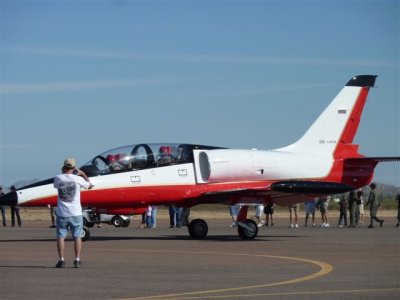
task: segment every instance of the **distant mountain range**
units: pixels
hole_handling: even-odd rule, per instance
[[[376,183],[377,185],[377,190],[382,192],[385,196],[392,196],[400,193],[400,187],[397,187],[392,185],[388,185],[384,184]]]

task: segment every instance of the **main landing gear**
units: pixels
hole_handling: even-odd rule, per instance
[[[192,238],[199,239],[205,238],[208,232],[208,226],[206,222],[202,219],[195,219],[190,222],[188,227],[189,233]]]
[[[243,206],[241,209],[236,223],[238,227],[238,233],[239,237],[245,240],[252,240],[257,236],[258,232],[258,227],[255,221],[250,219],[246,219],[247,217],[248,206]],[[191,237],[195,239],[202,239],[206,237],[208,232],[208,226],[206,222],[202,219],[194,219],[189,223],[188,230]],[[90,237],[90,229],[84,226],[81,234],[81,238],[83,242],[87,241]]]
[[[248,206],[243,206],[241,209],[236,223],[238,227],[238,234],[242,239],[247,240],[252,240],[257,236],[258,232],[258,227],[255,221],[250,219],[246,219],[247,217]],[[208,226],[206,222],[202,219],[193,219],[189,224],[188,228],[190,236],[195,239],[200,239],[205,238],[208,232]]]

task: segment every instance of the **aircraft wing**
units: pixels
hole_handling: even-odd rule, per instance
[[[243,201],[239,200],[247,197],[254,198],[261,197],[259,198],[269,199],[280,205],[284,205],[302,202],[316,196],[337,194],[347,192],[354,189],[353,187],[345,184],[330,182],[306,181],[278,181],[270,184],[247,188],[242,188],[228,189],[216,191],[205,192],[202,197],[205,202],[210,203],[226,203],[235,199],[237,199],[239,203]]]

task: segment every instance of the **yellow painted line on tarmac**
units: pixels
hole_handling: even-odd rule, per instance
[[[400,288],[388,288],[384,289],[368,289],[346,290],[338,290],[316,291],[290,292],[272,293],[266,293],[250,294],[252,295],[247,294],[243,294],[212,296],[196,296],[190,297],[168,298],[154,298],[157,299],[170,300],[175,299],[179,300],[210,299],[229,299],[250,297],[254,298],[255,297],[265,297],[272,296],[270,297],[285,296],[299,296],[316,295],[339,294],[362,293],[393,292],[398,291],[400,294]],[[133,298],[136,299],[143,299],[141,298]]]
[[[184,251],[162,250],[131,250],[111,249],[109,250],[103,249],[100,251],[122,251],[143,252],[166,253],[189,254],[224,255],[229,256],[244,256],[260,258],[281,259],[301,262],[316,265],[321,268],[319,271],[306,276],[279,282],[244,286],[229,288],[198,291],[180,293],[161,295],[157,295],[132,298],[125,298],[120,300],[134,300],[157,299],[161,299],[165,300],[170,299],[199,299],[204,297],[196,298],[200,295],[240,291],[260,288],[273,287],[275,286],[292,284],[310,280],[323,276],[331,272],[334,268],[329,264],[324,262],[301,258],[282,256],[267,255],[263,254],[239,253],[223,252],[201,251]],[[218,297],[208,295],[206,298]],[[232,295],[228,296],[219,296],[222,297],[232,297]],[[258,265],[261,262],[257,261]]]

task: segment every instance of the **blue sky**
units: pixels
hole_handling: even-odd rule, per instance
[[[70,1],[0,0],[0,184],[8,185],[21,180],[49,178],[58,173],[65,157],[74,156],[80,165],[105,150],[125,145],[147,142],[187,142],[238,148],[272,149],[287,145],[298,139],[350,78],[358,74],[378,74],[376,88],[371,90],[355,142],[360,143],[360,152],[369,156],[400,156],[400,53],[399,1],[374,1],[217,1]],[[375,181],[400,186],[400,163],[378,165]]]

